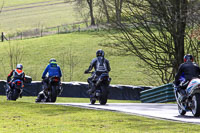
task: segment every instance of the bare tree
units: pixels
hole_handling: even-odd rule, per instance
[[[16,66],[16,65],[22,61],[24,50],[23,52],[23,48],[22,48],[17,44],[11,44],[10,40],[9,42],[9,45],[7,53],[8,53],[10,68],[13,70]]]
[[[68,53],[67,57],[68,55],[67,60],[67,64],[69,67],[69,80],[72,81],[73,79],[74,69],[77,65],[79,61],[78,60],[76,56],[72,54],[72,52],[71,47],[68,52]]]
[[[115,0],[115,9],[116,17],[116,21],[119,23],[121,23],[121,17],[122,9],[123,1],[125,0]]]
[[[4,0],[2,2],[2,4],[0,8],[0,14],[2,12],[4,5]]]
[[[65,79],[65,69],[64,69],[66,65],[69,67],[67,67],[69,71],[69,81],[72,81],[73,80],[74,72],[75,67],[79,64],[79,59],[72,53],[72,49],[70,47],[69,50],[66,52],[64,52],[60,55],[61,59],[60,58],[61,62],[61,65],[63,69],[62,68],[63,78],[63,82]]]
[[[84,13],[86,12],[84,11],[86,6],[90,7],[89,8],[89,16],[91,21],[91,25],[95,25],[96,23],[95,24],[94,9],[94,0],[85,0],[87,1],[83,0],[76,0],[76,4],[78,8],[78,10],[80,14],[84,19],[85,21],[86,17],[88,20],[88,13]]]
[[[105,0],[102,0],[102,2],[105,13],[107,21],[107,23],[110,23],[110,18],[108,10],[108,8],[107,4]]]
[[[85,7],[87,7],[87,5],[86,1],[81,0],[77,0],[75,1],[76,3],[75,2],[76,5],[74,10],[77,12],[78,12],[78,13],[82,18],[86,25],[86,26],[90,25],[88,23],[88,21],[90,17],[89,11],[88,13],[87,9],[89,9]]]
[[[91,24],[91,25],[95,25],[94,11],[93,8],[93,0],[87,0],[88,5],[90,10],[89,13],[90,11]]]
[[[184,54],[189,53],[193,53],[194,55],[198,55],[198,46],[197,40],[191,38],[190,36],[192,31],[199,26],[199,23],[194,23],[189,20],[189,11],[195,6],[194,1],[199,2],[198,0],[189,1],[187,0],[142,0],[138,1],[128,0],[123,1],[123,8],[122,13],[124,18],[123,23],[119,23],[119,21],[115,19],[115,24],[112,26],[120,33],[111,36],[118,41],[109,46],[119,50],[126,54],[136,55],[138,57],[146,64],[161,78],[163,83],[168,83],[173,80],[179,66],[183,61]],[[200,16],[198,7],[195,12],[196,16]]]

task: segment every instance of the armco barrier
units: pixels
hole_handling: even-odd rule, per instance
[[[171,102],[175,101],[174,89],[173,88],[172,84],[167,84],[154,88],[142,91],[141,90],[141,94],[140,98],[141,102],[146,103],[160,103]]]
[[[124,100],[140,100],[140,92],[147,89],[150,89],[150,87],[137,86],[119,85],[110,85],[109,89],[109,93],[110,92],[108,97],[109,99]],[[72,97],[85,98],[89,98],[89,96],[87,93],[88,87],[88,83],[84,82],[62,82],[63,91],[62,92],[61,97]],[[26,83],[24,88],[23,91],[23,96],[37,96],[40,91],[42,90],[41,81],[34,81],[31,83]],[[0,81],[0,95],[5,95],[5,92],[4,85],[7,83],[4,81]]]

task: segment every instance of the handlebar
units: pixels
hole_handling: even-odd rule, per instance
[[[93,72],[84,72],[84,74],[93,74],[95,72],[91,71]]]

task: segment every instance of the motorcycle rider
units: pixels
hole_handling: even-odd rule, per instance
[[[186,90],[187,86],[192,79],[198,77],[199,77],[200,73],[200,69],[198,65],[194,62],[193,63],[194,59],[193,56],[189,54],[188,54],[184,56],[184,63],[182,63],[179,67],[177,74],[176,74],[174,83],[181,96],[181,98],[180,98],[182,102],[185,101],[186,97],[186,93],[185,88]]]
[[[88,93],[90,94],[94,92],[96,87],[95,88],[95,83],[94,83],[99,76],[103,73],[109,73],[111,69],[110,66],[109,62],[105,57],[104,59],[105,54],[103,50],[99,49],[100,50],[97,50],[96,54],[96,58],[93,59],[90,64],[89,68],[84,72],[85,74],[88,73],[94,68],[95,72],[93,73],[91,77],[88,78],[89,88]]]
[[[55,76],[59,78],[59,81],[62,76],[62,73],[60,68],[59,65],[57,65],[56,59],[52,58],[49,60],[49,63],[45,69],[42,76],[43,81],[42,82],[44,86],[44,87],[43,89],[45,93],[46,89],[48,89],[49,78],[53,76]],[[48,72],[48,77],[46,77],[46,76]]]
[[[23,69],[23,65],[21,64],[17,64],[16,69],[11,71],[8,75],[7,78],[7,82],[9,86],[7,86],[7,94],[10,90],[11,89],[13,88],[12,84],[12,80],[13,81],[17,79],[21,80],[22,81],[22,85],[25,80],[25,74],[22,69]],[[21,90],[20,97],[21,99],[22,97],[22,92]],[[13,78],[11,81],[11,77],[13,76]]]

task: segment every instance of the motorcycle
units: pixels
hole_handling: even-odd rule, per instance
[[[181,100],[181,96],[178,91],[176,86],[175,88],[174,86],[175,97],[177,102],[179,114],[181,115],[185,115],[187,113],[185,112],[191,111],[192,113],[195,117],[199,117],[200,115],[200,80],[199,78],[195,78],[191,80],[188,85],[186,89],[186,96],[187,96],[186,100],[182,101]],[[183,86],[182,84],[181,86]]]
[[[23,81],[19,80],[21,79],[17,79],[12,81],[10,82],[12,83],[7,83],[5,86],[6,92],[7,100],[12,100],[16,101],[19,97],[21,97],[23,89]]]
[[[109,73],[103,73],[98,77],[97,78],[97,79],[93,81],[95,89],[90,95],[90,102],[91,104],[95,104],[96,100],[98,100],[101,105],[105,105],[107,103],[108,95],[109,91],[108,90],[109,85],[111,81],[111,79],[108,74]],[[88,72],[92,74],[92,75],[96,73],[92,72]],[[89,84],[89,88],[91,88],[91,86],[93,85]]]
[[[61,81],[60,83],[60,78],[55,76],[51,77],[50,76],[47,88],[43,83],[42,88],[43,86],[43,91],[42,91],[39,93],[35,102],[56,102],[57,96],[59,96],[61,94],[62,90]],[[48,89],[45,89],[46,88]]]

